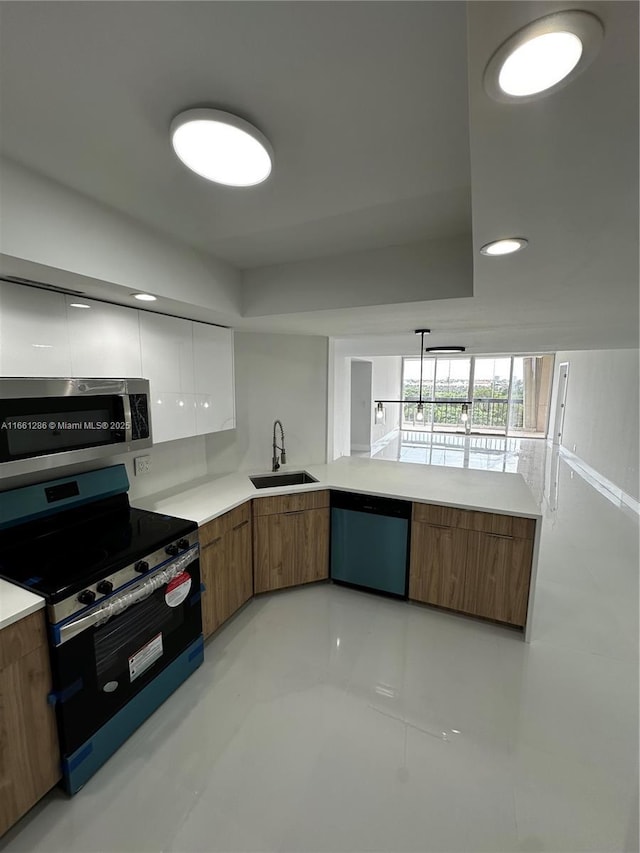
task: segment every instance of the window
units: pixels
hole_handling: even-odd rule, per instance
[[[462,402],[469,401],[470,431],[477,434],[543,437],[546,435],[553,366],[553,355],[527,355],[523,356],[473,356],[424,358],[422,368],[422,399],[427,401],[424,406],[424,420],[419,420],[416,402],[403,403],[401,428],[435,431],[465,433],[465,426],[462,420]],[[420,358],[403,358],[402,399],[418,400],[420,389]]]

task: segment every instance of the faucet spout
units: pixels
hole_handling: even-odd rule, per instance
[[[280,462],[286,465],[286,455],[284,437],[284,432],[282,424],[280,420],[275,420],[273,426],[272,455],[272,471],[277,471],[280,467]],[[278,426],[280,430],[280,437],[281,445],[278,445],[276,441],[276,429]],[[277,452],[279,449],[281,453],[280,457],[278,457]]]

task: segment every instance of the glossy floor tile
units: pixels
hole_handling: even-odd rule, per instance
[[[638,518],[600,494],[539,441],[521,441],[509,463],[522,472],[541,501],[544,523],[531,643],[526,645],[517,631],[328,584],[256,598],[207,644],[205,663],[72,800],[53,791],[0,842],[0,850],[51,853],[234,851],[354,851],[459,851],[552,852],[637,850],[638,762]]]

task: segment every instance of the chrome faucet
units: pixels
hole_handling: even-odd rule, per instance
[[[277,471],[280,467],[280,463],[286,464],[286,457],[283,426],[280,420],[275,420],[273,426],[272,464],[272,471]],[[276,427],[280,426],[281,446],[278,446],[276,442]],[[277,450],[281,451],[280,459],[277,454]]]

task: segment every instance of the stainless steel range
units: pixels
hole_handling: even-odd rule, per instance
[[[0,493],[0,576],[46,598],[54,688],[49,701],[55,704],[62,756],[63,783],[68,793],[74,794],[133,732],[204,660],[200,603],[201,591],[197,523],[130,507],[127,493],[129,485],[124,464]]]

